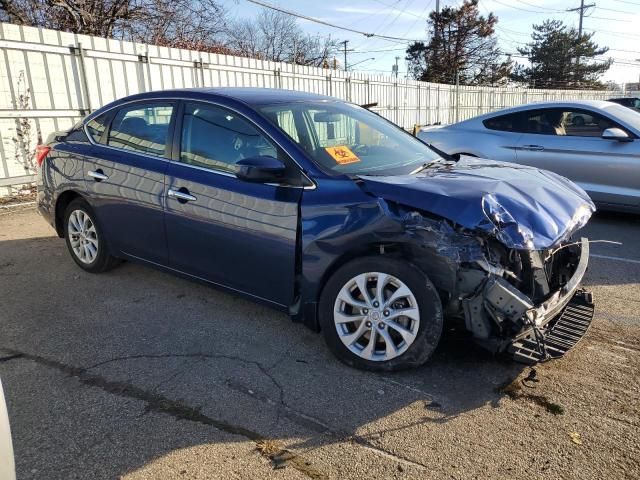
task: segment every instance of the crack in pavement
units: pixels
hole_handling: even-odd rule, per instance
[[[333,429],[319,419],[291,408],[284,400],[284,390],[282,386],[274,377],[270,370],[279,364],[281,360],[276,361],[272,366],[266,368],[259,362],[235,356],[220,354],[196,353],[173,354],[165,353],[161,354],[139,354],[117,357],[97,363],[87,368],[88,370],[111,363],[133,359],[166,358],[186,357],[190,358],[223,359],[242,362],[256,366],[279,390],[279,400],[278,404],[266,395],[251,389],[241,384],[228,379],[225,384],[228,388],[251,397],[266,404],[278,406],[277,415],[277,421],[282,416],[302,427],[320,434],[328,434],[338,441],[346,441],[358,446],[363,447],[385,458],[390,459],[422,469],[427,469],[427,466],[400,455],[387,451],[372,443],[365,437],[347,432]],[[433,400],[433,396],[417,388],[390,379],[386,377],[378,377],[383,381],[426,396]]]
[[[138,354],[116,357],[96,363],[84,368],[73,367],[30,354],[20,354],[24,357],[46,365],[51,362],[53,367],[69,369],[73,372],[80,372],[91,379],[86,383],[92,385],[92,378],[98,378],[103,382],[142,392],[144,397],[160,398],[170,406],[178,406],[178,415],[184,409],[189,410],[185,416],[177,416],[170,411],[158,410],[156,405],[152,403],[151,411],[163,411],[179,418],[208,424],[226,432],[244,436],[259,444],[272,441],[263,438],[260,434],[241,427],[227,424],[204,416],[199,410],[179,402],[173,401],[153,392],[149,392],[123,382],[113,382],[88,372],[93,369],[112,363],[129,360],[144,359],[188,358],[197,359],[224,359],[254,365],[277,387],[280,401],[276,402],[267,396],[229,379],[224,383],[228,388],[251,397],[261,402],[278,407],[277,413],[278,419],[282,416],[300,426],[316,433],[331,436],[337,441],[344,441],[364,448],[384,458],[392,460],[424,470],[427,466],[403,456],[388,451],[372,443],[365,437],[344,431],[333,429],[319,419],[291,408],[285,401],[283,388],[270,371],[259,362],[236,356],[198,352],[199,353],[184,353]],[[324,478],[324,475],[316,476],[308,475],[309,465],[290,451],[282,449],[280,453],[269,457],[273,461],[275,466],[281,466],[284,462],[313,478]],[[385,382],[404,387],[416,393],[421,393],[433,398],[432,396],[416,388],[382,377]],[[73,376],[80,376],[76,373],[68,373]],[[121,391],[116,388],[115,394]],[[265,450],[258,448],[261,453]],[[132,398],[140,398],[134,395]]]
[[[126,398],[135,399],[145,402],[147,411],[170,415],[177,419],[200,423],[230,434],[244,437],[254,442],[257,451],[271,460],[274,466],[280,467],[284,465],[288,465],[314,480],[327,478],[327,476],[311,466],[311,463],[300,456],[290,451],[279,447],[266,452],[259,446],[265,442],[274,442],[247,428],[231,424],[209,417],[197,409],[178,401],[173,400],[157,393],[148,391],[125,382],[111,381],[99,375],[89,373],[88,368],[76,367],[43,357],[7,348],[2,349],[11,354],[10,359],[26,359],[47,367],[52,368],[76,379],[84,385],[99,388],[111,394]]]
[[[15,359],[22,358],[23,356],[22,354],[18,353],[19,354],[14,354],[3,357],[0,357],[0,362],[4,362],[9,361]]]

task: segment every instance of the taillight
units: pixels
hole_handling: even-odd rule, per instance
[[[49,146],[45,145],[38,145],[36,148],[36,159],[38,167],[41,167],[44,160],[50,151],[51,149]]]

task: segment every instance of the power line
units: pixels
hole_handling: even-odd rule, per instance
[[[403,11],[402,13],[406,15],[412,16],[422,20],[427,20],[428,18],[424,16],[424,11],[420,14],[414,14],[413,12],[407,11]],[[394,8],[395,9],[397,4],[401,1],[400,0],[391,5],[386,3],[379,0],[372,0],[375,1],[375,2],[390,8]],[[428,2],[430,4],[432,0]]]
[[[403,50],[406,50],[406,47],[399,47],[397,48],[384,49],[368,50],[353,50],[351,51],[355,54],[368,53],[389,52],[395,52]]]
[[[516,6],[501,2],[500,0],[493,0],[494,2],[506,7],[526,12],[539,14],[543,14],[547,15],[549,13],[544,11],[538,10],[533,10]],[[560,11],[557,12],[560,13]]]
[[[532,7],[538,8],[538,9],[547,11],[552,12],[560,13],[564,13],[564,10],[561,10],[542,6],[534,5],[536,4],[529,3],[523,0],[515,0],[519,3]]]
[[[629,4],[631,5],[640,6],[640,3],[636,2],[634,2],[626,0],[613,0],[619,3]]]
[[[594,7],[598,10],[609,11],[619,13],[635,15],[635,14],[639,12],[622,11],[624,10],[613,9],[604,7],[595,6],[597,7]]]
[[[638,35],[613,31],[600,29],[596,30],[588,29],[584,30],[593,33],[606,33],[612,36],[617,36],[623,38],[640,38],[640,35]]]
[[[384,31],[388,31],[397,21],[404,13],[415,0],[407,0],[407,2],[403,8],[397,12],[397,13],[390,23],[385,26],[380,32]]]
[[[624,19],[619,19],[604,17],[595,16],[591,15],[588,15],[587,18],[601,20],[612,21],[619,22],[623,22],[627,23],[632,22],[632,20]]]
[[[336,25],[326,21],[305,15],[289,10],[256,0],[247,0],[248,2],[276,11],[312,22],[324,25],[333,28],[359,34],[369,38],[373,37],[393,41],[410,42],[418,40],[377,34],[354,29],[347,27]]]

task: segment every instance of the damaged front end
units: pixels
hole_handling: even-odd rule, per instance
[[[578,288],[588,265],[589,247],[588,240],[583,238],[578,242],[565,244],[557,248],[543,251],[512,250],[506,255],[502,275],[488,272],[481,281],[477,283],[477,274],[470,274],[468,270],[461,269],[459,274],[462,298],[462,305],[466,327],[480,344],[493,351],[510,350],[516,359],[529,363],[560,356],[579,341],[587,330],[593,315],[593,306],[591,295]]]
[[[413,236],[414,251],[410,254],[418,265],[433,276],[433,280],[443,293],[446,313],[451,317],[458,317],[477,343],[493,352],[510,351],[516,360],[533,363],[562,355],[584,335],[594,314],[591,295],[579,287],[587,268],[590,246],[586,237],[574,242],[569,239],[559,242],[552,248],[528,250],[506,239],[519,236],[525,241],[532,241],[528,237],[516,234],[515,225],[510,223],[510,229],[501,230],[497,226],[493,235],[456,228],[447,221],[432,218],[415,211],[406,215],[403,222],[407,232]],[[582,218],[574,226],[581,226]]]
[[[571,240],[575,233],[587,223],[596,208],[585,192],[570,181],[548,171],[479,159],[464,158],[457,162],[442,162],[415,175],[397,177],[363,177],[366,189],[377,196],[406,208],[403,223],[405,232],[412,236],[410,258],[427,273],[440,292],[447,316],[459,318],[478,343],[493,352],[511,351],[515,359],[529,363],[562,355],[584,335],[593,315],[592,296],[579,288],[588,264],[589,246],[587,239]]]

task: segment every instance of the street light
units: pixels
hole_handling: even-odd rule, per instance
[[[349,66],[349,69],[351,69],[355,66],[366,62],[375,60],[375,58],[373,57],[371,57],[358,62]]]

